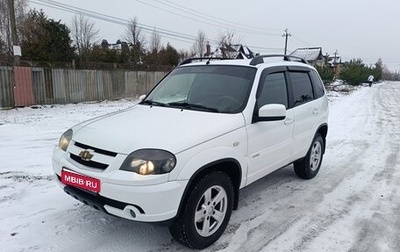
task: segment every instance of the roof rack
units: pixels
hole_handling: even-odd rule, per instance
[[[254,65],[253,66],[263,63],[264,63],[264,58],[279,57],[283,57],[283,60],[286,61],[295,61],[293,60],[294,58],[296,62],[297,61],[299,61],[303,63],[308,64],[308,62],[304,59],[300,57],[288,55],[273,54],[269,55],[260,55],[256,56],[251,60],[250,65]]]
[[[195,61],[206,61],[207,63],[207,64],[212,60],[228,60],[232,58],[224,58],[216,57],[218,58],[206,57],[196,57],[194,58],[190,58],[185,60],[178,65],[182,65],[194,62]]]

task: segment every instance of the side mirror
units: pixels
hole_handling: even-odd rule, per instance
[[[284,120],[286,117],[286,108],[284,105],[280,104],[268,104],[261,107],[258,112],[258,117],[255,118],[255,121],[275,121]]]

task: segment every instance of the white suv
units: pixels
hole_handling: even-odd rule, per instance
[[[319,171],[325,149],[327,132],[328,104],[323,84],[316,70],[311,66],[287,56],[270,55],[241,60],[192,59],[184,62],[167,75],[140,103],[128,109],[90,120],[74,126],[63,134],[53,153],[53,168],[64,191],[73,197],[106,213],[135,221],[152,222],[168,222],[171,235],[181,243],[191,248],[204,248],[215,242],[223,233],[229,221],[233,209],[238,209],[240,189],[276,170],[292,163],[297,176],[306,179],[313,178]]]

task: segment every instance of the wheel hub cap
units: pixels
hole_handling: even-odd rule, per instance
[[[222,187],[218,186],[213,186],[204,192],[202,196],[197,205],[194,221],[195,226],[196,230],[200,236],[207,237],[212,235],[218,230],[222,223],[225,217],[227,210],[227,195],[225,191]]]
[[[322,147],[320,143],[318,141],[314,143],[311,150],[310,161],[310,167],[312,171],[316,171],[318,168],[321,160],[322,152]]]

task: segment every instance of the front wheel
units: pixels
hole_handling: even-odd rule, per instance
[[[219,172],[214,172],[207,175],[200,180],[191,191],[189,197],[178,218],[169,228],[171,234],[177,241],[190,248],[199,249],[203,249],[209,246],[219,239],[223,233],[229,221],[232,212],[234,195],[234,191],[232,183],[230,179],[225,173]]]
[[[294,169],[296,174],[301,178],[306,179],[310,179],[316,176],[319,171],[322,162],[324,150],[325,146],[324,147],[324,142],[320,134],[316,134],[314,138],[311,146],[305,157],[301,160],[294,163]]]

